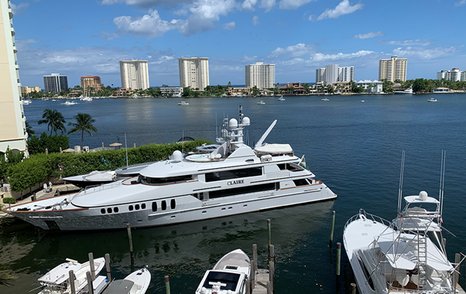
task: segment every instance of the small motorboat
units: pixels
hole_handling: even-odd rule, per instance
[[[38,279],[42,289],[38,294],[48,294],[71,293],[71,286],[69,278],[69,272],[73,270],[75,278],[74,285],[76,293],[80,293],[87,285],[87,278],[86,273],[91,271],[90,262],[80,263],[75,260],[67,258],[65,262],[60,264]],[[104,282],[102,276],[98,276],[98,274],[103,268],[105,264],[105,259],[103,257],[94,259],[94,270],[96,278],[93,284],[95,286]],[[100,281],[96,281],[98,277]]]
[[[251,267],[250,260],[248,256],[240,249],[233,250],[221,258],[211,270],[206,271],[195,293],[198,294],[245,294],[247,290]]]
[[[326,97],[322,98],[321,97],[321,101],[325,101],[326,102],[330,101],[330,99]]]
[[[281,101],[285,101],[286,99],[282,96],[284,95],[281,96],[276,100]]]
[[[77,102],[73,101],[67,101],[61,104],[69,106],[79,104]]]
[[[190,103],[186,101],[182,101],[178,103],[178,105],[183,106],[188,106],[189,104]]]
[[[145,267],[133,272],[122,280],[113,280],[104,290],[101,294],[145,294],[150,284],[151,279],[151,275],[147,268]]]
[[[438,102],[438,100],[436,98],[432,97],[426,100],[429,102]]]
[[[259,105],[265,105],[266,103],[262,100],[261,100],[256,103]]]

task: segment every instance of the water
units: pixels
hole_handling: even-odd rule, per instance
[[[336,293],[334,253],[327,248],[332,211],[336,211],[335,240],[341,242],[344,223],[361,208],[391,220],[396,212],[401,151],[406,150],[404,194],[415,194],[424,189],[434,196],[438,193],[441,149],[447,151],[444,216],[444,227],[455,233],[456,237],[446,234],[450,261],[456,252],[465,251],[466,237],[465,222],[466,203],[463,199],[466,188],[466,95],[436,95],[438,103],[427,103],[428,96],[334,96],[326,103],[318,97],[287,97],[283,103],[274,98],[211,98],[189,99],[190,106],[178,106],[179,99],[103,99],[66,106],[57,101],[36,101],[25,107],[26,116],[38,134],[47,128],[36,124],[45,108],[54,108],[62,113],[68,122],[79,112],[88,113],[95,118],[98,132],[92,136],[85,135],[84,144],[96,147],[118,141],[124,143],[125,132],[128,145],[173,142],[184,136],[211,139],[215,138],[216,128],[225,116],[236,117],[239,104],[252,123],[246,136],[250,143],[256,142],[274,119],[279,121],[266,142],[273,143],[290,143],[298,155],[305,154],[308,167],[339,195],[334,201],[166,227],[132,230],[135,252],[134,267],[148,265],[153,276],[149,293],[164,293],[163,275],[170,275],[172,293],[193,293],[205,270],[210,268],[223,254],[240,247],[250,255],[252,243],[259,245],[260,266],[265,267],[266,247],[268,236],[266,218],[272,219],[272,240],[277,254],[276,293]],[[0,272],[7,272],[14,277],[10,286],[0,286],[0,293],[25,293],[37,286],[36,279],[48,270],[68,257],[84,261],[88,252],[93,252],[96,257],[111,253],[113,275],[121,279],[132,271],[126,231],[50,234],[38,233],[29,225],[17,221],[3,220],[0,229]],[[70,146],[80,143],[79,135],[73,135],[70,140]],[[256,104],[261,99],[265,101],[265,105]]]

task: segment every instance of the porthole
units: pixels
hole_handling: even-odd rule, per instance
[[[136,204],[135,206],[135,210],[139,210],[140,208],[139,204]]]
[[[146,204],[144,203],[142,204],[141,205],[141,209],[145,209],[146,208]]]
[[[115,213],[118,213],[119,212],[119,208],[117,207],[115,207],[114,210]]]
[[[101,209],[101,214],[105,214],[106,212],[104,208]]]
[[[165,200],[163,200],[161,204],[161,206],[162,210],[166,210],[167,209],[167,205]]]
[[[157,202],[152,202],[152,211],[155,212],[157,211]]]
[[[112,208],[107,208],[107,212],[109,213],[112,213]]]
[[[176,200],[175,199],[171,199],[170,204],[171,209],[175,209],[176,207]]]
[[[133,206],[131,205],[129,205],[129,211],[133,211]]]

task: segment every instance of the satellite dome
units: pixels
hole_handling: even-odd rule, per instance
[[[179,162],[183,160],[183,155],[181,151],[177,150],[176,150],[172,153],[171,158],[171,160],[177,162]]]
[[[423,201],[427,199],[428,195],[429,194],[425,191],[421,191],[419,194],[419,198]]]
[[[229,120],[229,128],[237,128],[238,126],[238,121],[235,119],[233,118]]]
[[[243,125],[245,126],[249,126],[250,124],[250,118],[248,117],[243,117],[242,122]]]

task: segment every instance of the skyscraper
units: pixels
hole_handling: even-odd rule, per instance
[[[26,141],[27,137],[23,107],[20,100],[19,68],[16,62],[16,49],[14,39],[15,32],[12,23],[13,12],[10,5],[10,1],[0,1],[0,45],[0,74],[0,156],[4,154],[9,149],[23,151],[27,154],[27,149]]]
[[[121,88],[134,90],[136,89],[140,89],[144,90],[149,88],[149,80],[148,61],[144,60],[126,60],[124,61],[120,61]]]
[[[101,80],[99,76],[82,76],[81,79],[81,88],[82,86],[84,96],[88,96],[92,93],[94,93],[102,88]]]
[[[402,81],[406,81],[407,71],[407,58],[398,58],[397,56],[393,56],[389,59],[383,59],[379,60],[379,80],[385,80],[393,82],[397,80]]]
[[[193,57],[189,58],[179,58],[179,65],[180,87],[189,87],[194,90],[199,90],[203,91],[210,84],[209,79],[209,67],[208,58],[204,57]]]
[[[349,82],[354,81],[354,66],[340,67],[336,64],[327,65],[325,68],[320,68],[316,69],[316,83],[322,82],[326,84],[333,84],[339,82]]]
[[[258,89],[262,89],[273,88],[275,84],[275,64],[265,64],[262,62],[256,62],[255,64],[245,65],[245,83],[247,88],[257,87]]]
[[[68,87],[67,76],[61,75],[58,73],[51,73],[53,74],[43,76],[44,82],[44,86],[45,92],[58,93],[63,92],[68,90]]]

